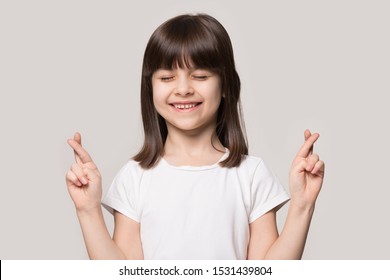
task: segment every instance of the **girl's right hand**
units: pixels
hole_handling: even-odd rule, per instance
[[[81,146],[81,136],[79,133],[75,133],[74,138],[67,141],[68,143],[74,151],[75,158],[75,162],[67,173],[66,176],[66,181],[69,193],[73,201],[78,212],[88,212],[100,208],[102,195],[101,174],[87,151]]]

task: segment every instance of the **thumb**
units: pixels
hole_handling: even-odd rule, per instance
[[[308,164],[306,159],[302,159],[300,160],[295,164],[294,165],[291,169],[291,173],[295,173],[298,174],[306,171],[307,164]]]
[[[89,182],[95,183],[99,183],[101,181],[101,177],[99,172],[96,169],[94,170],[87,167],[86,166],[83,170],[83,171],[87,178]]]

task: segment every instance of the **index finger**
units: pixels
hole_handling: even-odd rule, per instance
[[[89,162],[93,162],[92,159],[88,153],[77,141],[73,139],[69,139],[68,142],[68,143],[72,148],[74,151],[76,159],[76,161],[80,160],[80,162],[84,164]]]
[[[318,133],[314,133],[316,134],[312,134],[309,138],[308,137],[298,152],[297,156],[301,157],[305,157],[309,156],[311,151],[313,150],[313,146],[314,144],[318,139],[320,135]]]
[[[74,136],[73,140],[77,142],[78,144],[82,145],[81,142],[81,134],[77,132],[74,135]],[[80,158],[74,150],[74,154],[75,160],[77,163],[81,163],[81,159]]]
[[[309,129],[307,129],[304,131],[304,135],[305,141],[309,139],[308,138],[312,135]],[[309,151],[309,155],[313,154],[313,146],[312,146]]]

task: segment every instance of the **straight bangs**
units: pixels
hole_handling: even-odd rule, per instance
[[[206,69],[219,73],[223,64],[223,58],[218,48],[220,44],[210,28],[198,18],[183,17],[161,26],[161,29],[157,29],[150,38],[148,49],[146,49],[145,58],[150,58],[150,60],[144,61],[144,74],[150,77],[159,69],[193,68]]]

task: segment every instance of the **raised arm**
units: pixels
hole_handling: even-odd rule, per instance
[[[316,133],[312,135],[308,129],[304,132],[305,141],[294,159],[291,167],[289,179],[291,199],[286,222],[279,237],[276,229],[275,212],[271,211],[250,224],[251,237],[248,252],[248,259],[301,259],[306,241],[317,198],[322,186],[324,175],[324,162],[320,160],[318,155],[313,153],[313,147],[320,135]]]
[[[101,174],[87,151],[81,146],[81,135],[76,133],[73,139],[69,139],[68,143],[74,151],[75,161],[66,175],[66,181],[69,193],[74,203],[82,231],[88,254],[91,259],[125,259],[126,255],[124,253],[112,239],[107,229],[103,216],[101,204],[102,193],[101,178]]]

